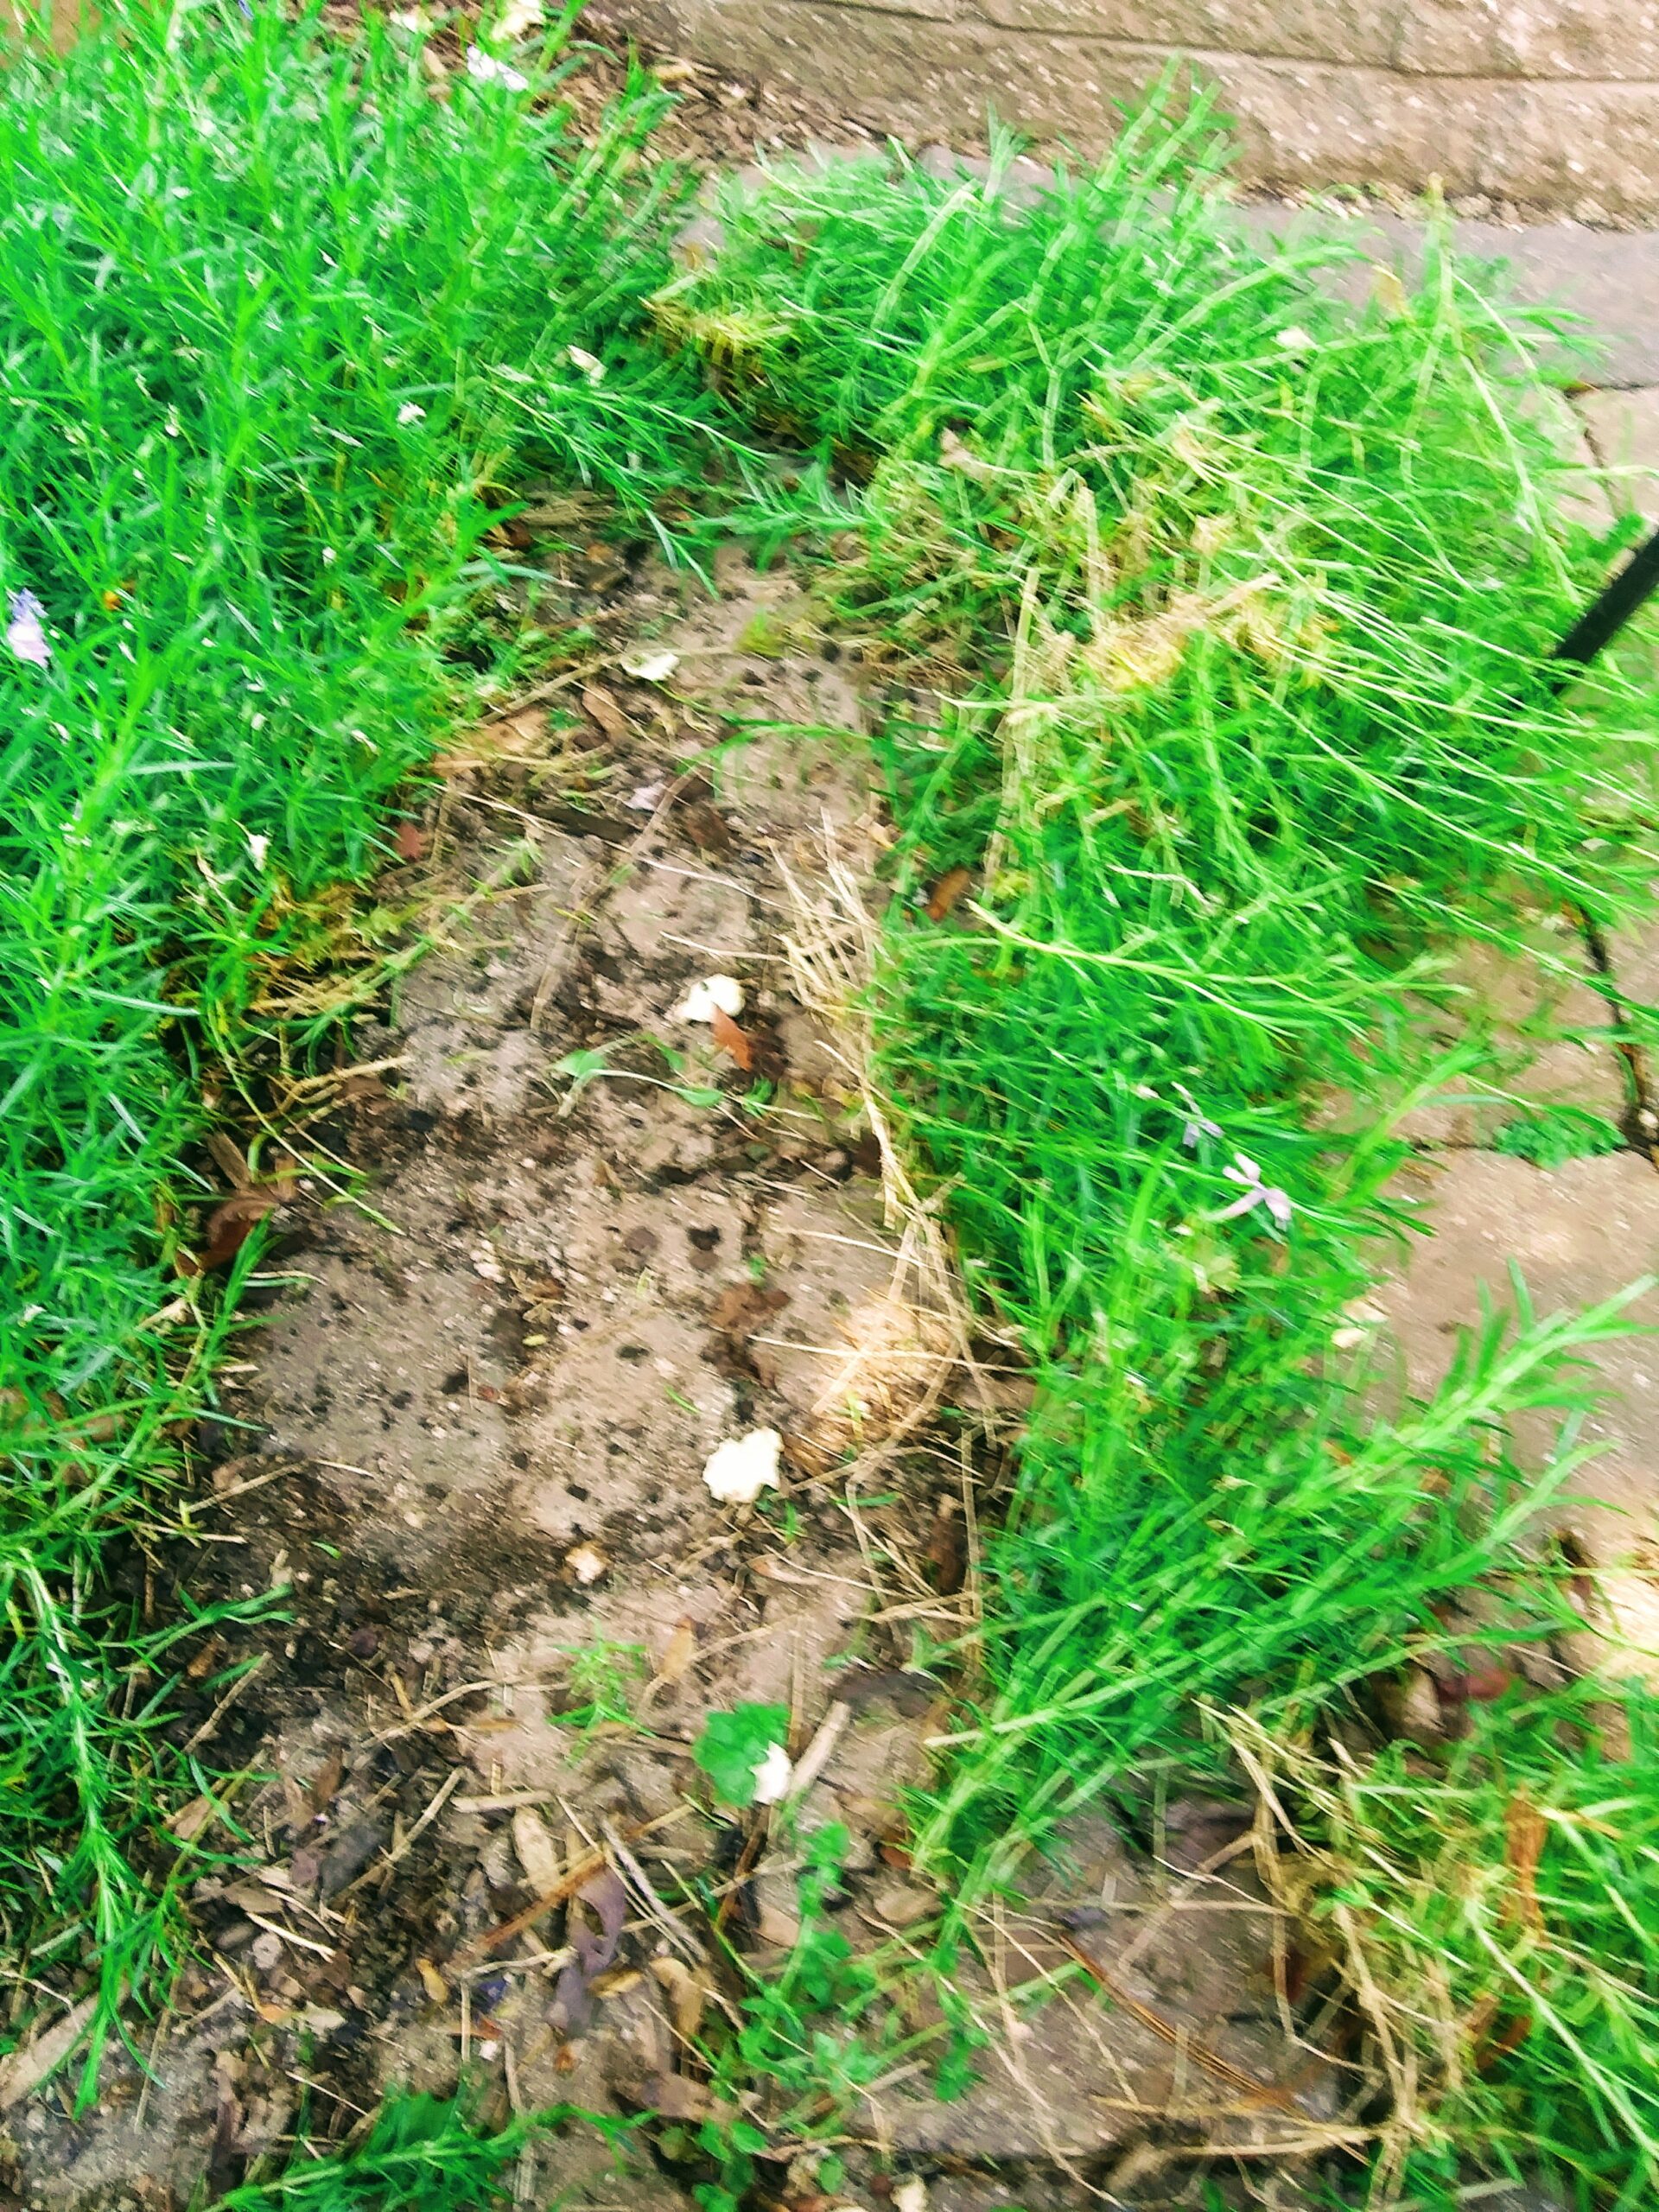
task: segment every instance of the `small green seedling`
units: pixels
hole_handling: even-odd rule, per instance
[[[694,1761],[709,1776],[717,1796],[733,1806],[746,1807],[755,1802],[758,1770],[766,1765],[770,1754],[786,1742],[790,1710],[784,1705],[743,1703],[729,1711],[710,1713],[693,1751]]]

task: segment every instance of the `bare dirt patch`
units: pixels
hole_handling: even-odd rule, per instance
[[[199,1542],[174,1549],[156,1605],[276,1592],[270,1621],[187,1642],[175,1731],[236,1783],[186,1876],[202,1948],[166,2021],[142,2024],[85,2117],[54,2088],[13,2118],[17,2201],[49,2208],[162,2207],[222,2193],[299,2133],[339,2141],[391,2085],[478,2084],[486,2118],[569,2103],[613,2119],[709,2109],[693,2019],[741,2017],[741,1955],[764,1968],[797,1940],[802,1841],[832,1820],[848,1831],[835,1920],[860,1955],[921,1950],[938,1901],[909,1877],[904,1792],[923,1781],[963,1675],[935,1655],[974,1625],[973,1535],[1022,1399],[1004,1354],[959,1367],[960,1322],[927,1294],[859,1096],[856,1039],[804,1002],[789,943],[830,862],[873,901],[885,830],[859,726],[858,667],[815,638],[795,587],[733,563],[715,603],[650,575],[606,603],[601,651],[553,695],[468,739],[382,894],[416,908],[439,946],[359,1021],[299,1200],[279,1215],[219,1420],[205,1427]],[[1080,1827],[956,1981],[982,2052],[949,2103],[918,2061],[878,2081],[841,2145],[850,2183],[874,2198],[925,2178],[936,2209],[1081,2203],[1117,2176],[1146,2203],[1196,2202],[1228,2145],[1248,2171],[1279,2143],[1318,2148],[1341,2139],[1347,2076],[1291,2019],[1279,1919],[1252,1874],[1236,1809],[1158,1802],[1129,1842],[1105,1820]],[[622,2160],[580,2127],[541,2145],[519,2177],[523,2201],[679,2208],[704,2171],[669,2132],[638,2134]],[[690,1755],[707,1713],[748,1701],[789,1708],[791,1751],[820,1770],[788,1824],[719,1805]],[[715,1446],[764,1427],[784,1438],[783,1489],[748,1509],[718,1503],[701,1478]],[[829,2202],[783,2139],[761,2193],[806,2212]],[[689,994],[715,974],[741,985],[734,1031],[683,1018]],[[897,1999],[912,2031],[944,2024],[925,1982]],[[628,676],[641,652],[678,657],[657,682]]]

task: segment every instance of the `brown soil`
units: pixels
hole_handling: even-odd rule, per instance
[[[917,1661],[973,1624],[972,1523],[1020,1398],[1017,1376],[949,1372],[952,1330],[906,1270],[858,1098],[855,1039],[799,1001],[785,944],[832,852],[871,899],[884,836],[849,660],[814,640],[791,584],[733,565],[716,604],[658,573],[590,597],[601,653],[552,700],[489,724],[451,757],[416,859],[381,884],[440,944],[364,1020],[308,1142],[315,1165],[263,1259],[251,1328],[202,1436],[203,1495],[174,1567],[193,1601],[277,1592],[270,1618],[187,1643],[175,1731],[236,1784],[188,1892],[201,1947],[164,2022],[134,2025],[150,2073],[118,2056],[96,2110],[77,2120],[55,2085],[11,2116],[19,2201],[48,2208],[162,2207],[221,2193],[297,2132],[343,2138],[391,2082],[447,2090],[468,2073],[492,2117],[567,2101],[607,2114],[702,2110],[707,2096],[676,1999],[683,1966],[716,2028],[744,1993],[734,1953],[763,1969],[794,1940],[801,1835],[833,1819],[850,1835],[836,1924],[861,1950],[916,1948],[937,1901],[906,1877],[904,1790],[925,1779],[955,1677]],[[855,2116],[843,2149],[865,2198],[921,2177],[944,2209],[1080,2202],[1129,2157],[1151,2202],[1199,2201],[1180,2145],[1328,2121],[1340,2093],[1327,2060],[1286,2042],[1268,1911],[1224,1812],[1176,1806],[1139,1853],[1090,1822],[960,1984],[990,2039],[966,2098],[938,2104],[925,2065],[898,2068]],[[829,1751],[794,1820],[721,1810],[689,1755],[706,1713],[748,1699],[790,1707],[790,1750]],[[547,2143],[524,2169],[523,2200],[680,2208],[702,2174],[645,2135],[620,2171],[590,2131]],[[567,1954],[594,1910],[535,1901],[597,1851],[627,1902],[620,1942],[585,1989]],[[763,1426],[785,1434],[784,1491],[751,1510],[717,1503],[700,1477],[715,1446]],[[715,971],[743,982],[738,1057],[676,1013],[690,985]],[[782,2139],[763,2196],[813,2212],[817,2185]],[[626,642],[680,656],[665,683],[630,679],[614,658]],[[1005,1992],[1065,1974],[1064,1997],[1022,2023]],[[567,1056],[602,1047],[609,1071],[573,1088]],[[962,1412],[901,1433],[942,1383]],[[1073,1943],[1109,1967],[1105,1995],[1077,1969]]]

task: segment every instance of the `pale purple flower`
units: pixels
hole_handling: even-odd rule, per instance
[[[1185,1085],[1178,1084],[1174,1086],[1185,1102],[1189,1115],[1183,1133],[1183,1143],[1188,1148],[1195,1148],[1201,1135],[1219,1140],[1224,1135],[1220,1126],[1201,1112],[1191,1093]]]
[[[5,639],[14,656],[21,661],[43,668],[49,667],[53,654],[43,627],[44,608],[36,595],[26,589],[10,594],[10,620]]]
[[[1240,1216],[1263,1204],[1280,1227],[1288,1226],[1294,1209],[1285,1190],[1263,1184],[1260,1166],[1243,1154],[1234,1154],[1235,1163],[1224,1166],[1222,1173],[1229,1179],[1245,1186],[1243,1194],[1214,1217],[1219,1222]]]

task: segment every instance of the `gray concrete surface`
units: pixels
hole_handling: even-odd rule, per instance
[[[1039,139],[1094,151],[1114,133],[1118,104],[1136,99],[1177,54],[1217,89],[1222,111],[1235,120],[1243,175],[1277,188],[1345,182],[1421,189],[1437,174],[1452,192],[1560,209],[1590,219],[1659,218],[1659,5],[1650,0],[608,0],[613,16],[669,47],[733,70],[791,85],[881,129],[965,143],[993,111]]]

